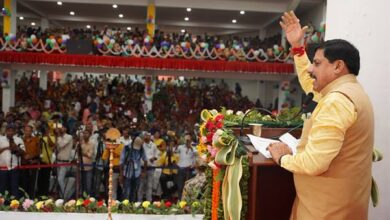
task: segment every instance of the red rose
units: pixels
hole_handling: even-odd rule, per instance
[[[85,206],[85,207],[89,205],[91,201],[88,199],[87,199],[83,201],[83,206]]]
[[[224,115],[220,114],[219,114],[215,117],[215,121],[218,122],[222,121],[224,119]]]
[[[170,201],[166,201],[165,204],[165,205],[167,208],[171,207],[172,203]]]
[[[97,202],[97,207],[102,207],[104,203],[104,201],[102,200]]]
[[[214,130],[213,129],[215,126],[213,122],[209,121],[208,121],[205,126],[208,131]]]
[[[217,122],[216,127],[219,129],[223,127],[223,122],[221,121],[219,122]]]
[[[212,136],[213,138],[214,133],[211,133],[207,134],[206,138],[207,136],[207,142],[211,142],[212,140]]]

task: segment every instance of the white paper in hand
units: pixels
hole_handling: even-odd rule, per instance
[[[270,153],[267,149],[268,146],[272,143],[278,142],[280,141],[264,138],[263,138],[248,134],[247,136],[249,137],[252,143],[256,150],[257,150],[261,153],[267,158],[271,158],[271,154]]]
[[[297,147],[299,142],[299,140],[297,139],[289,133],[286,133],[279,137],[279,139],[280,141],[288,145],[291,149],[293,153],[293,155],[295,155],[297,151]]]

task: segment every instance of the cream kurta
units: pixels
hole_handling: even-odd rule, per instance
[[[368,218],[368,208],[371,185],[371,165],[373,145],[374,121],[372,107],[368,97],[354,75],[348,74],[337,79],[329,84],[319,93],[314,93],[314,100],[319,102],[310,119],[306,120],[296,155],[287,155],[282,158],[281,166],[294,173],[294,179],[297,195],[290,219],[297,220],[363,220]],[[306,54],[302,57],[294,56],[299,80],[306,93],[313,92],[312,80],[307,71],[310,64]]]

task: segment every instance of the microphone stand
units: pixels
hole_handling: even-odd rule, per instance
[[[240,131],[239,135],[240,135],[238,139],[245,145],[251,144],[251,142],[249,138],[245,135],[243,135],[243,131],[244,123],[245,119],[249,114],[250,113],[254,111],[263,111],[267,113],[272,117],[272,112],[271,112],[267,109],[263,108],[255,107],[246,112],[243,117],[240,124]]]

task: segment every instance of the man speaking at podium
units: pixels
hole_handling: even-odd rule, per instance
[[[307,27],[302,28],[298,19],[292,11],[283,15],[280,24],[285,32],[287,39],[292,46],[292,50],[300,84],[306,93],[314,92],[314,99],[318,104],[310,118],[305,121],[300,142],[297,149],[297,153],[293,156],[287,145],[280,143],[272,144],[268,148],[275,162],[285,169],[291,171],[294,175],[294,181],[297,195],[292,210],[290,220],[363,220],[368,218],[368,208],[371,185],[371,173],[374,131],[374,119],[372,106],[367,95],[356,78],[359,72],[360,64],[359,52],[353,45],[346,41],[340,39],[327,41],[318,45],[315,50],[315,54],[312,65],[305,52],[303,41],[304,33]]]

